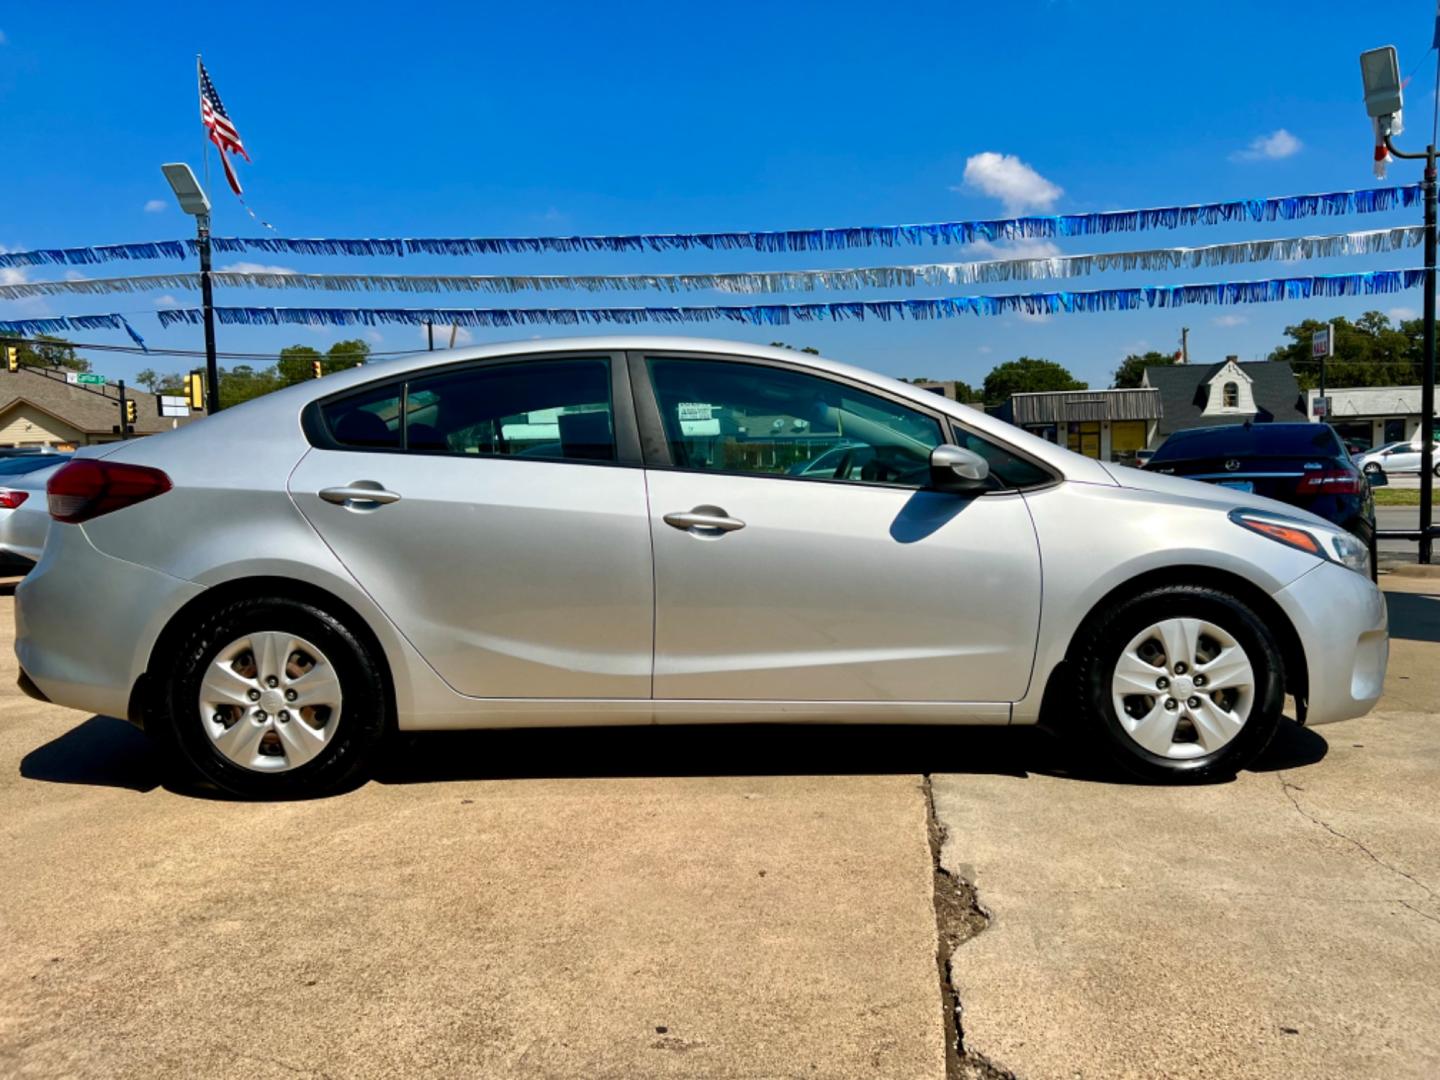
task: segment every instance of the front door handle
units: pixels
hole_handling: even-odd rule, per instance
[[[674,528],[684,531],[690,531],[698,535],[714,535],[735,531],[745,527],[745,522],[729,516],[725,510],[715,506],[703,505],[686,512],[672,512],[664,515],[663,520]]]
[[[385,489],[374,481],[356,481],[349,485],[327,488],[319,491],[319,497],[325,501],[349,507],[357,503],[366,503],[378,505],[391,504],[402,498],[398,493]]]

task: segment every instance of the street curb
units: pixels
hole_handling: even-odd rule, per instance
[[[1440,564],[1394,563],[1382,566],[1381,573],[1386,573],[1408,577],[1431,578],[1440,577]]]

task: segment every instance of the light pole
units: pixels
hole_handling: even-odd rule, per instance
[[[206,410],[209,415],[220,411],[219,382],[214,331],[214,316],[211,274],[210,203],[189,166],[183,163],[162,164],[162,170],[174,193],[182,211],[195,217],[199,252],[203,318],[206,358]]]
[[[1432,561],[1435,410],[1437,213],[1437,152],[1434,140],[1423,153],[1403,153],[1392,145],[1392,134],[1398,129],[1403,87],[1399,77],[1398,58],[1393,46],[1364,51],[1360,56],[1367,111],[1374,121],[1377,134],[1385,150],[1396,158],[1424,160],[1423,189],[1425,228],[1421,416],[1420,518],[1418,534],[1420,564],[1428,564]]]

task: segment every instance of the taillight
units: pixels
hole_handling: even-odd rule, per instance
[[[1305,495],[1335,494],[1339,495],[1362,494],[1365,481],[1360,474],[1346,470],[1325,470],[1307,473],[1297,484],[1297,493]]]
[[[49,478],[46,489],[49,513],[57,522],[80,523],[151,498],[170,490],[172,485],[168,476],[160,469],[94,459],[76,459],[63,466]]]
[[[19,507],[28,497],[28,492],[10,489],[0,489],[0,509],[6,509],[13,510]]]

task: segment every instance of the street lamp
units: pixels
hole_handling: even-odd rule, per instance
[[[1396,51],[1392,45],[1363,52],[1360,58],[1367,112],[1374,120],[1377,140],[1395,158],[1424,160],[1426,165],[1423,177],[1424,218],[1425,223],[1421,427],[1420,521],[1418,535],[1419,547],[1419,563],[1429,564],[1432,556],[1433,470],[1436,340],[1437,184],[1437,149],[1433,141],[1422,154],[1402,152],[1392,145],[1392,135],[1399,132],[1399,115],[1404,101]]]
[[[206,411],[212,415],[220,410],[218,370],[215,345],[213,299],[211,276],[210,202],[188,165],[183,163],[162,164],[162,170],[176,197],[182,211],[195,217],[199,252],[206,359]]]

